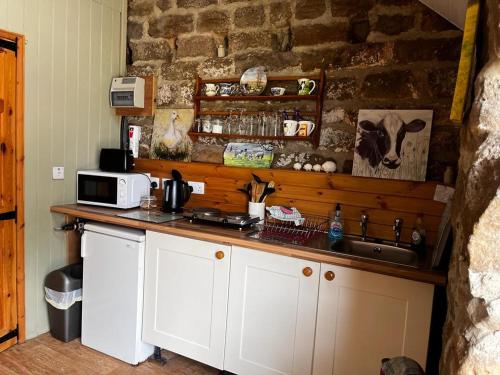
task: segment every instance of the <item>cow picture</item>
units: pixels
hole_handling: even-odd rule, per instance
[[[420,181],[425,181],[433,110],[360,110],[359,114],[353,165],[353,175],[359,176]]]

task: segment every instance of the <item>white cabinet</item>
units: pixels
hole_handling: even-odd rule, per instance
[[[223,369],[227,304],[231,250],[228,246],[148,231],[146,235],[146,254],[143,325],[143,340],[147,342],[217,368]]]
[[[240,375],[293,374],[302,375],[311,374],[312,365],[320,267],[319,263],[302,260],[290,257],[257,251],[233,246],[228,311],[228,320],[224,369]]]
[[[417,361],[425,368],[433,295],[433,285],[341,267],[325,264],[321,264],[321,271],[315,345],[313,373],[317,375],[371,375],[379,373],[382,358],[404,355]]]

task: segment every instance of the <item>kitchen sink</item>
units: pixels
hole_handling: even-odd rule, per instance
[[[261,232],[257,231],[246,235],[249,237],[269,242],[279,243],[283,245],[298,245],[343,256],[362,259],[367,259],[418,268],[419,264],[419,259],[418,254],[413,251],[407,246],[403,245],[395,246],[388,242],[384,241],[362,241],[360,237],[352,236],[346,236],[341,240],[336,242],[329,240],[327,235],[322,233],[318,233],[301,243],[296,243],[292,241],[288,241],[281,238],[278,240],[271,238],[264,238]]]
[[[363,241],[354,237],[346,236],[344,239],[330,244],[330,250],[336,253],[348,256],[364,258],[414,267],[418,267],[418,254],[408,248],[400,246],[397,247],[386,243],[379,243],[367,241]]]

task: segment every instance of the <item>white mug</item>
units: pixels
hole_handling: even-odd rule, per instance
[[[284,135],[287,136],[294,136],[298,133],[298,129],[297,128],[298,122],[294,120],[284,120],[283,124],[284,126]]]
[[[312,132],[313,132],[315,128],[315,124],[312,121],[302,120],[298,122],[299,131],[299,135],[306,136],[310,136]],[[306,134],[302,134],[303,131]]]
[[[219,85],[214,84],[210,83],[206,83],[208,84],[205,84],[205,92],[206,96],[214,96],[218,94],[220,88]]]

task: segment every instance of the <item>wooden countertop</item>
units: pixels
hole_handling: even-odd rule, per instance
[[[307,260],[332,264],[418,281],[439,285],[444,285],[446,281],[446,274],[441,271],[431,270],[425,267],[415,268],[368,260],[355,259],[339,256],[335,254],[295,245],[286,245],[274,244],[247,237],[247,231],[241,231],[194,223],[184,220],[180,220],[159,224],[152,223],[118,217],[117,214],[126,212],[126,210],[114,209],[92,206],[73,204],[51,206],[51,212],[73,216],[83,219],[140,229],[187,237],[195,239],[245,247]]]

